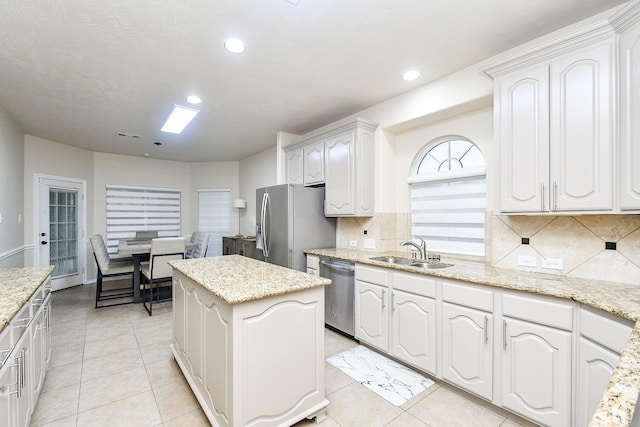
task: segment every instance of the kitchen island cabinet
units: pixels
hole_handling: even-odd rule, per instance
[[[214,426],[270,426],[291,425],[305,418],[323,419],[328,402],[324,395],[324,285],[329,284],[329,280],[238,255],[172,261],[173,281],[174,339],[171,347],[176,360],[209,420]]]

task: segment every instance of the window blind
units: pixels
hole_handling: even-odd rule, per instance
[[[485,252],[485,218],[486,196],[486,177],[471,179],[467,178],[448,180],[420,182],[411,183],[411,219],[412,235],[423,238],[429,252],[441,252],[457,254],[484,256]]]
[[[230,190],[226,189],[204,189],[198,190],[199,210],[199,231],[209,233],[210,235],[207,256],[222,256],[222,237],[230,234],[231,224],[231,220],[230,216],[231,210],[231,201]]]
[[[180,235],[181,227],[181,191],[177,189],[107,185],[106,190],[106,236],[108,251],[112,253],[116,253],[119,239],[130,239],[135,237],[137,231],[158,230],[158,237],[174,237]]]

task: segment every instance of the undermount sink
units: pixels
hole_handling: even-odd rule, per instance
[[[452,264],[449,264],[437,262],[422,262],[414,260],[409,259],[390,256],[380,256],[369,258],[372,260],[401,265],[405,265],[411,267],[417,267],[427,269],[435,269],[444,268],[452,266]]]
[[[416,261],[414,260],[408,259],[395,257],[391,256],[381,256],[377,257],[374,257],[370,258],[371,260],[384,262],[402,265],[408,265],[412,264]]]
[[[428,262],[416,262],[418,263],[413,263],[409,264],[409,266],[414,267],[416,267],[428,269],[437,269],[444,268],[452,266],[452,264],[441,263],[437,262],[432,263]]]

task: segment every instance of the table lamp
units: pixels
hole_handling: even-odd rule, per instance
[[[241,210],[246,208],[246,201],[243,199],[235,199],[233,203],[233,207],[237,209],[238,209],[238,235],[242,235],[240,233],[240,212]]]

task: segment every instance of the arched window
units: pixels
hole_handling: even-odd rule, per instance
[[[466,138],[459,136],[445,136],[429,142],[415,158],[412,167],[412,176],[407,180],[411,186],[411,232],[414,237],[419,237],[425,240],[429,252],[484,256],[485,250],[486,170],[484,157],[476,145]]]

